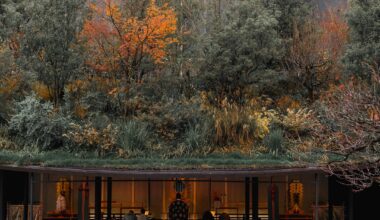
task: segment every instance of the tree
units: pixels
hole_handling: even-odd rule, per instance
[[[220,102],[226,97],[237,102],[240,96],[235,94],[241,94],[243,85],[248,83],[248,78],[259,70],[270,69],[282,56],[282,42],[277,30],[278,22],[275,16],[257,0],[242,1],[234,10],[238,16],[231,16],[226,19],[231,22],[213,36],[209,46],[206,49],[206,59],[201,70],[204,72],[205,84],[205,90],[214,90]]]
[[[85,0],[68,0],[64,1],[58,0],[35,0],[29,1],[24,14],[28,16],[20,31],[22,33],[21,46],[21,50],[23,61],[23,66],[26,71],[30,71],[37,76],[37,80],[43,83],[47,87],[51,98],[55,105],[58,105],[64,95],[64,86],[74,77],[81,67],[82,63],[81,51],[79,46],[77,37],[82,28],[82,23],[84,4]]]
[[[123,12],[122,7],[129,7],[128,1],[123,4],[118,4],[114,1],[110,0],[105,0],[98,4],[91,4],[90,8],[92,14],[91,18],[87,20],[82,34],[87,41],[86,46],[91,58],[87,60],[87,63],[98,72],[119,72],[123,74],[128,81],[135,80],[137,81],[141,79],[141,65],[145,59],[150,59],[156,64],[163,64],[167,55],[167,46],[176,42],[175,36],[177,23],[175,11],[167,4],[163,4],[162,6],[158,6],[155,0],[150,0],[149,4],[143,13],[138,16],[130,15]]]
[[[357,85],[352,84],[339,86],[335,91],[326,95],[322,100],[321,111],[319,111],[319,117],[322,123],[322,127],[315,127],[314,137],[316,138],[316,146],[320,148],[322,145],[332,156],[325,168],[326,171],[338,177],[343,184],[352,186],[355,191],[359,191],[369,187],[375,182],[380,182],[380,100],[373,89],[372,89],[365,83],[358,82]]]
[[[380,0],[351,0],[350,9],[347,15],[350,32],[350,39],[343,61],[345,65],[347,74],[353,74],[363,79],[370,80],[372,75],[371,68],[379,68],[380,64]]]
[[[340,8],[328,9],[325,13],[321,14],[322,20],[316,22],[314,18],[310,18],[303,23],[300,27],[295,27],[293,31],[293,35],[289,53],[286,60],[290,76],[299,84],[301,88],[307,90],[307,96],[310,101],[314,101],[321,90],[327,88],[330,84],[334,84],[339,77],[341,67],[339,61],[342,55],[344,47],[347,41],[348,26],[342,18],[341,10]]]
[[[293,31],[296,26],[302,25],[305,17],[307,17],[311,14],[312,10],[311,11],[312,6],[309,0],[305,1],[306,0],[262,0],[265,7],[271,10],[275,13],[278,18],[278,29],[280,36],[284,39],[291,40],[293,36]]]

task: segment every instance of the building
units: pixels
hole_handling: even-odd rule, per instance
[[[378,185],[361,193],[354,193],[347,187],[340,185],[334,178],[326,176],[324,172],[316,167],[284,168],[234,169],[148,170],[98,169],[70,168],[51,168],[35,166],[9,166],[3,165],[0,169],[1,185],[0,198],[2,219],[12,220],[27,219],[56,220],[69,219],[87,219],[83,214],[88,210],[89,219],[121,219],[131,210],[138,213],[144,207],[148,216],[153,219],[168,219],[168,207],[175,198],[177,192],[182,193],[182,199],[189,205],[189,219],[201,219],[204,212],[210,210],[216,219],[223,213],[228,213],[231,219],[305,219],[343,219],[374,219],[377,204],[371,202],[380,196],[380,191]],[[65,191],[66,209],[65,213],[57,213],[56,201],[60,191]]]

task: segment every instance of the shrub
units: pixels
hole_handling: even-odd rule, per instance
[[[147,147],[147,142],[149,139],[150,133],[149,133],[147,124],[134,120],[129,121],[120,127],[120,130],[117,139],[117,145],[123,149],[125,154],[129,155],[145,151]]]
[[[264,138],[263,143],[265,146],[269,148],[270,153],[275,154],[273,155],[278,155],[278,154],[283,152],[284,150],[284,146],[285,142],[284,133],[281,129],[276,129],[272,131]]]
[[[10,140],[8,132],[8,127],[0,125],[0,149],[12,149],[16,148],[16,144],[11,140]]]
[[[316,122],[313,116],[313,112],[312,111],[305,108],[302,108],[304,109],[294,110],[288,109],[286,114],[283,118],[281,123],[286,130],[292,134],[297,136],[298,138],[302,134],[307,132],[313,128],[315,126]]]
[[[106,109],[108,102],[109,97],[105,94],[101,92],[88,92],[85,96],[81,98],[80,103],[82,107],[88,111],[93,112],[104,112]]]
[[[198,121],[197,123],[189,123],[189,126],[187,131],[185,132],[184,137],[184,141],[186,148],[186,154],[191,155],[197,154],[201,154],[204,155],[209,153],[211,149],[212,140],[213,134],[213,128],[212,124],[209,120],[205,119],[205,120]]]
[[[60,113],[54,110],[53,105],[49,102],[42,103],[34,94],[27,97],[22,101],[16,103],[14,111],[15,113],[11,118],[9,124],[9,130],[11,135],[13,136],[20,146],[28,147],[35,146],[39,149],[44,150],[48,150],[60,148],[65,145],[65,138],[61,135],[65,133],[69,126],[70,120]]]
[[[254,138],[254,134],[256,129],[256,120],[250,116],[250,112],[246,109],[233,105],[228,104],[224,109],[214,109],[214,118],[215,136],[214,140],[217,145],[222,146],[226,146],[232,144],[244,144],[252,142]]]
[[[95,126],[90,122],[83,125],[72,123],[70,125],[70,131],[63,135],[71,142],[75,143],[73,150],[86,150],[91,151],[95,150],[99,156],[103,156],[108,153],[116,150],[116,139],[118,131],[116,127],[111,124],[105,126],[100,128]]]

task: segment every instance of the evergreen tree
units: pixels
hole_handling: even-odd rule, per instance
[[[201,72],[205,72],[206,82],[205,88],[209,90],[214,90],[219,98],[223,99],[227,97],[231,99],[236,99],[235,94],[241,94],[242,86],[247,83],[250,76],[259,70],[267,69],[273,67],[282,56],[282,41],[277,30],[278,22],[272,11],[265,8],[261,2],[257,0],[242,1],[234,10],[236,12],[228,17],[230,23],[225,25],[224,28],[214,35],[209,47],[206,48],[206,59]]]
[[[373,72],[379,72],[380,60],[380,0],[351,0],[350,10],[348,14],[348,22],[350,30],[350,41],[347,47],[346,53],[343,59],[343,61],[346,67],[346,73],[353,74],[363,79],[369,80]]]
[[[270,9],[276,15],[278,19],[278,30],[282,38],[287,39],[291,39],[293,35],[294,28],[298,26],[302,25],[306,17],[310,15],[312,11],[312,5],[309,0],[263,0],[263,4],[264,4],[266,8]]]

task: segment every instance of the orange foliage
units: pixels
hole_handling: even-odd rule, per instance
[[[47,101],[50,100],[50,102],[53,98],[51,94],[52,94],[48,87],[44,84],[41,82],[35,82],[32,87],[35,93],[41,98]]]
[[[12,75],[5,77],[1,79],[0,80],[0,94],[3,94],[7,96],[11,94],[16,90],[17,90],[20,84],[20,75]]]
[[[77,93],[81,91],[86,90],[88,86],[88,81],[86,80],[75,80],[71,82],[72,83],[67,84],[65,88],[67,92],[72,93]]]
[[[145,17],[141,18],[133,17],[123,14],[122,7],[129,7],[110,0],[103,0],[98,4],[91,4],[90,7],[92,14],[91,18],[86,21],[82,35],[86,40],[86,45],[89,52],[90,56],[87,62],[91,67],[100,72],[121,71],[130,75],[130,70],[138,67],[145,56],[151,57],[157,65],[164,62],[164,59],[167,55],[167,46],[172,43],[176,42],[176,38],[173,37],[176,32],[177,21],[175,11],[167,4],[158,7],[155,0],[151,0],[146,12]]]
[[[349,30],[348,25],[344,19],[344,13],[346,9],[342,6],[340,7],[334,8],[327,10],[323,16],[325,18],[320,22],[320,26],[322,30],[322,33],[320,41],[320,48],[324,48],[325,52],[328,52],[329,57],[327,58],[336,62],[338,61],[343,52],[343,49],[348,39],[348,32]]]
[[[289,96],[284,96],[277,100],[277,107],[284,111],[286,111],[288,109],[299,109],[300,107],[301,106],[299,101],[295,100]]]
[[[74,111],[75,115],[81,119],[84,119],[87,115],[87,109],[83,107],[79,104],[77,104],[74,109]]]

